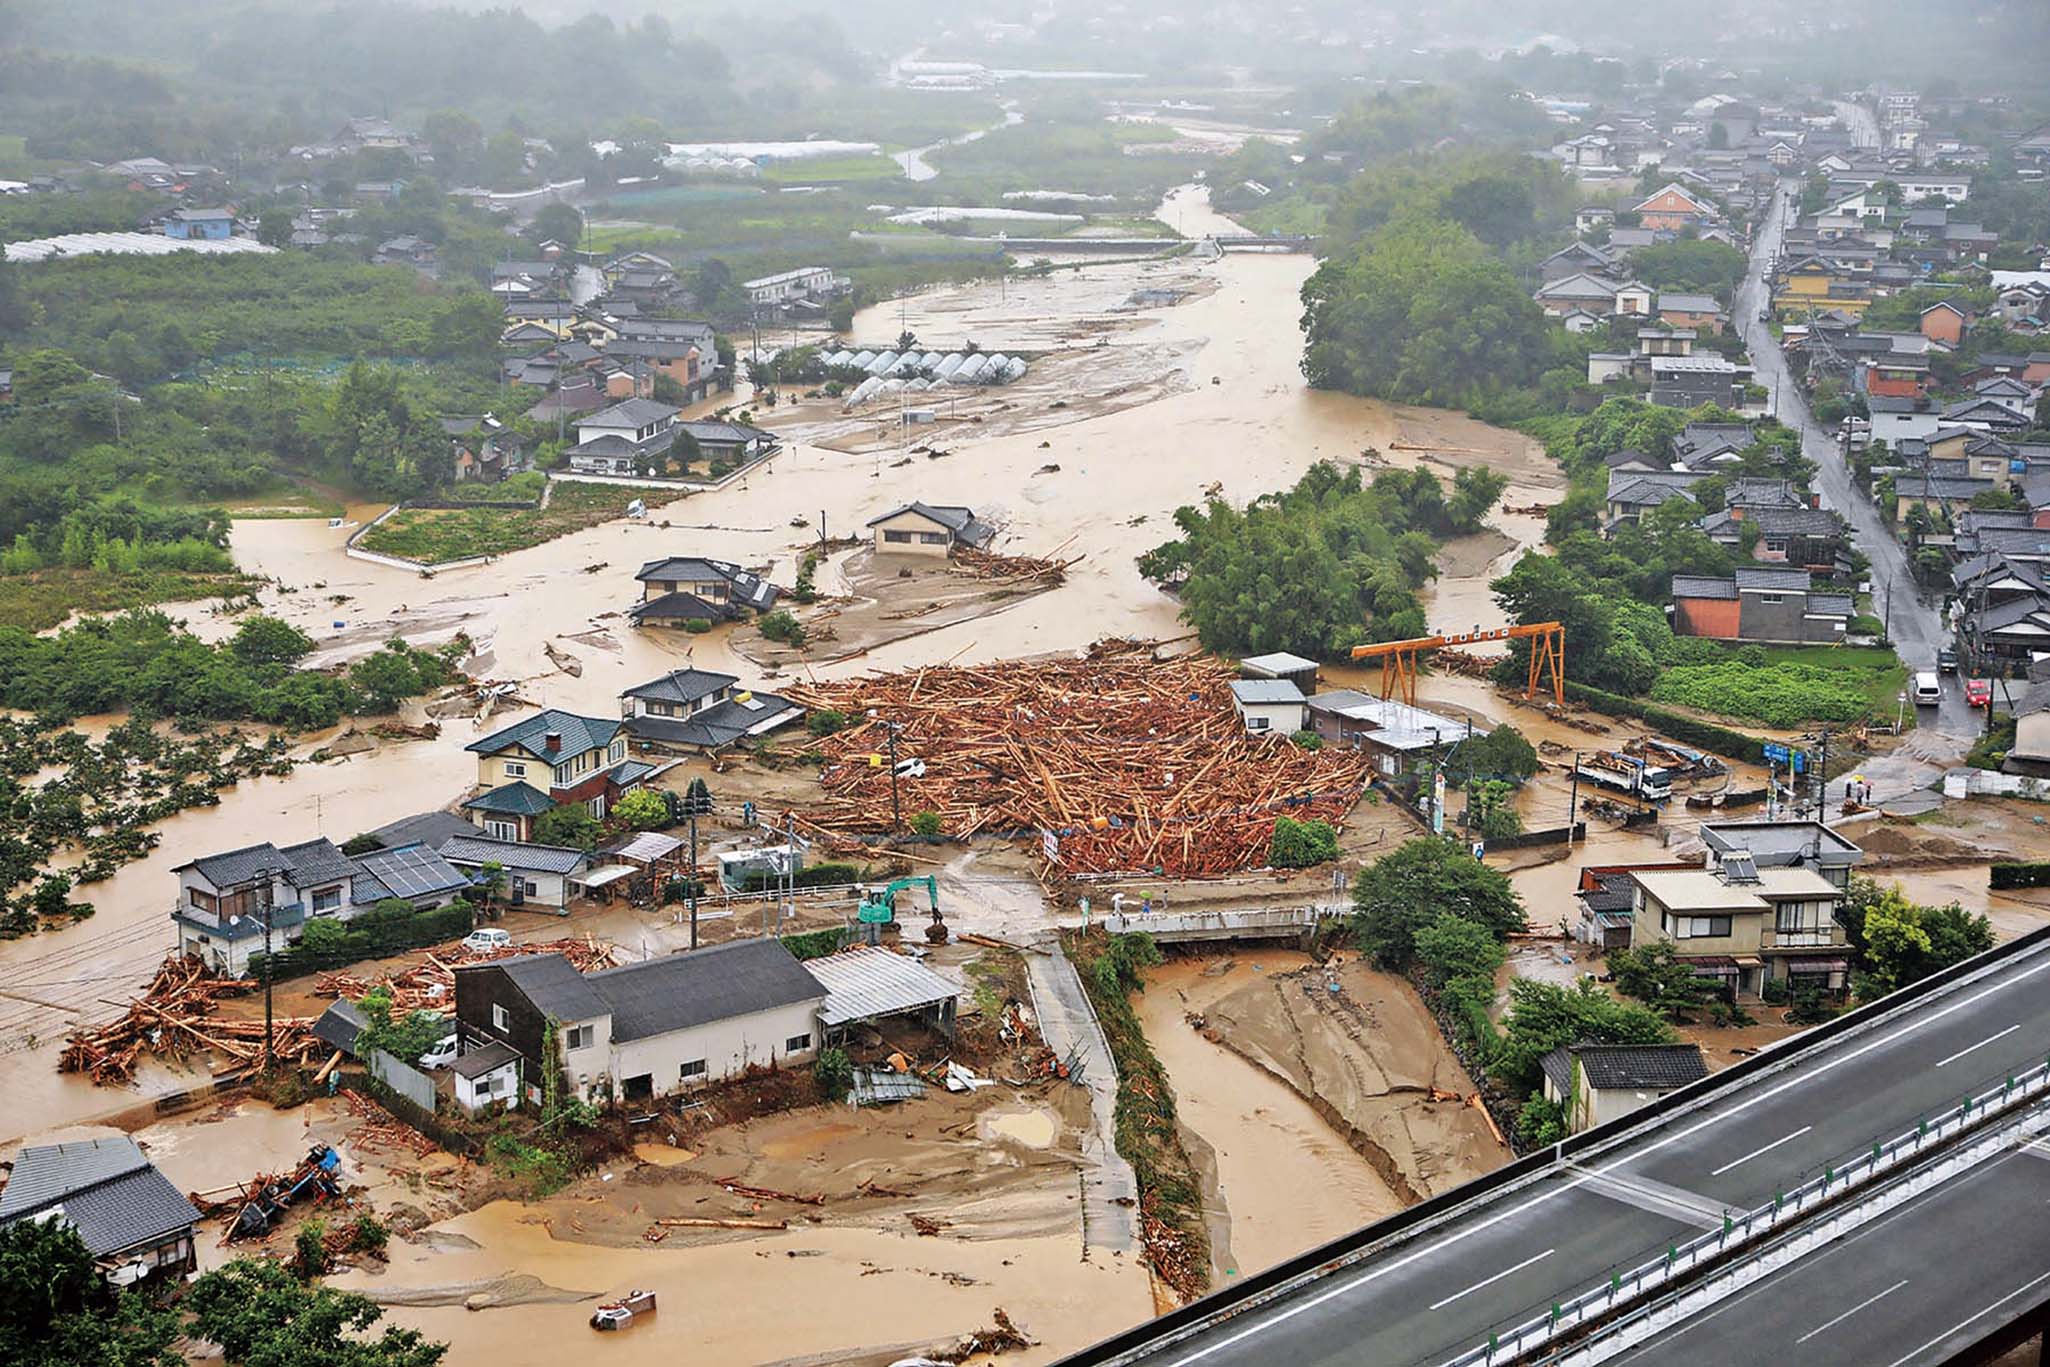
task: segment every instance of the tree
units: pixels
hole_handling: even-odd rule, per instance
[[[658,791],[642,788],[625,794],[611,807],[611,815],[617,821],[635,830],[652,830],[671,824],[669,804]]]
[[[723,292],[735,283],[735,276],[730,266],[720,258],[710,257],[699,262],[692,273],[690,290],[693,298],[701,308],[711,308]]]
[[[1463,846],[1442,839],[1420,836],[1363,868],[1355,884],[1354,941],[1383,967],[1400,971],[1408,967],[1414,956],[1416,932],[1445,914],[1472,921],[1498,939],[1525,927],[1521,902],[1505,875],[1475,859]]]
[[[220,1346],[226,1361],[271,1367],[436,1367],[446,1354],[447,1345],[434,1343],[412,1328],[387,1327],[376,1338],[366,1337],[384,1311],[367,1296],[302,1283],[282,1263],[244,1258],[200,1277],[184,1300],[195,1335]]]
[[[61,1221],[20,1220],[0,1227],[0,1362],[55,1367],[180,1367],[186,1357],[174,1347],[182,1334],[177,1312],[154,1304],[135,1291],[117,1291],[108,1284],[76,1230]]]
[[[253,665],[285,665],[297,661],[313,649],[314,641],[302,631],[278,618],[267,615],[258,615],[245,620],[229,643],[230,648],[238,659]]]
[[[280,206],[274,206],[264,210],[259,219],[257,238],[262,245],[281,249],[290,245],[293,232],[292,216],[288,210]]]
[[[1493,995],[1495,974],[1507,956],[1503,943],[1486,925],[1459,915],[1440,914],[1419,928],[1414,935],[1414,957],[1430,985],[1441,990],[1452,989],[1475,996],[1483,1006]]]
[[[1446,516],[1452,531],[1463,535],[1480,531],[1508,485],[1508,477],[1485,466],[1475,465],[1463,467],[1456,473],[1452,494],[1446,502]]]
[[[583,803],[573,802],[559,805],[541,814],[534,822],[534,842],[539,843],[593,850],[603,832],[601,824]]]
[[[552,202],[545,205],[537,212],[526,233],[529,240],[537,244],[552,240],[574,249],[581,240],[585,225],[584,215],[573,205],[561,202]]]
[[[440,671],[434,657],[413,650],[402,641],[394,640],[378,651],[356,662],[349,670],[350,681],[363,692],[366,709],[371,712],[394,712],[407,699],[438,680]]]
[[[1539,767],[1537,752],[1527,739],[1513,725],[1503,724],[1480,738],[1461,741],[1448,760],[1448,777],[1462,781],[1468,773],[1478,777],[1499,779],[1519,784],[1527,781],[1535,775]]]
[[[1941,908],[1912,903],[1898,884],[1882,886],[1871,878],[1852,878],[1841,915],[1859,968],[1858,993],[1863,1000],[1875,999],[1993,947],[1994,934],[1988,917],[1967,912],[1955,902]]]
[[[1504,1037],[1494,1071],[1509,1085],[1525,1092],[1535,1088],[1539,1073],[1538,1061],[1553,1049],[1574,1043],[1639,1044],[1670,1043],[1676,1037],[1668,1024],[1648,1007],[1616,1000],[1587,977],[1571,988],[1534,979],[1516,978],[1510,985],[1511,1002],[1505,1021]]]
[[[682,800],[681,809],[683,815],[709,815],[713,809],[711,795],[703,777],[694,777],[688,786]]]
[[[1269,863],[1272,868],[1293,868],[1310,867],[1333,860],[1338,854],[1336,833],[1328,822],[1316,819],[1299,822],[1285,815],[1276,820],[1270,843]]]
[[[844,334],[852,331],[855,314],[855,304],[851,296],[843,295],[834,300],[829,307],[828,316],[829,325],[835,333]]]
[[[1621,949],[1609,954],[1609,968],[1618,990],[1648,1006],[1670,1021],[1689,1019],[1694,1011],[1708,1003],[1709,986],[1678,954],[1672,941],[1660,940],[1642,947]]]

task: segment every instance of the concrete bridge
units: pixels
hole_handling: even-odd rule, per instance
[[[1106,929],[1114,934],[1144,932],[1160,943],[1254,940],[1308,940],[1326,920],[1352,914],[1353,908],[1349,902],[1278,908],[1251,908],[1242,910],[1147,913],[1113,913],[1102,920]]]

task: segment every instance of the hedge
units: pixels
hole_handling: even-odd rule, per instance
[[[281,980],[330,969],[367,959],[384,957],[420,947],[446,943],[464,937],[473,927],[473,907],[460,899],[443,908],[420,911],[395,919],[374,921],[368,924],[344,923],[345,933],[335,949],[318,953],[289,948],[270,955],[273,980]],[[262,975],[265,955],[258,953],[251,956],[251,975]]]
[[[1597,710],[1614,715],[1634,717],[1644,721],[1674,740],[1733,759],[1756,764],[1764,763],[1764,740],[1659,707],[1641,700],[1611,693],[1568,680],[1564,689],[1568,696]]]
[[[848,934],[847,927],[831,927],[819,930],[782,936],[780,941],[799,961],[823,957],[838,951],[846,945]]]
[[[828,862],[801,869],[795,876],[794,883],[797,888],[806,888],[850,884],[863,881],[866,871],[862,866],[841,862]],[[744,892],[771,891],[785,886],[785,875],[759,870],[746,874],[739,889]]]
[[[2003,862],[1991,864],[1989,886],[1993,889],[2012,889],[2050,886],[2050,861],[2034,861],[2030,862]]]

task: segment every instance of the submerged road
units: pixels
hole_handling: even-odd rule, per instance
[[[2050,1036],[2050,942],[2030,947],[1707,1099],[1702,1103],[1473,1200],[1263,1304],[1119,1359],[1182,1367],[1269,1363],[1391,1366],[1442,1362],[1550,1306],[1721,1222],[1723,1212],[1755,1207],[1874,1142],[1913,1129],[1921,1117],[2044,1057]]]

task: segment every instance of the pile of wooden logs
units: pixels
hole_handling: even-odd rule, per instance
[[[248,979],[222,978],[194,956],[167,956],[142,996],[130,1002],[127,1011],[113,1022],[75,1032],[60,1055],[60,1071],[86,1073],[95,1084],[125,1083],[131,1080],[141,1054],[182,1059],[212,1050],[236,1067],[259,1063],[263,1057],[265,1028],[262,1020],[227,1020],[215,1015],[217,1001],[253,990],[258,985]],[[303,1063],[325,1049],[310,1032],[310,1019],[277,1019],[273,1031],[274,1053],[281,1062]]]
[[[351,1143],[365,1152],[405,1151],[422,1157],[438,1148],[436,1142],[399,1120],[374,1100],[352,1090],[343,1093],[346,1105],[351,1114],[364,1122],[351,1134]]]
[[[1059,852],[1048,876],[1160,870],[1173,877],[1217,876],[1265,866],[1277,817],[1343,822],[1367,782],[1368,760],[1352,748],[1302,749],[1282,735],[1248,736],[1230,698],[1230,667],[1205,657],[1155,660],[1149,643],[1100,643],[1086,658],[936,667],[874,678],[793,686],[785,691],[806,705],[858,719],[854,725],[820,740],[822,800],[796,816],[830,845],[838,834],[887,832],[920,811],[933,811],[948,836],[1054,834]],[[890,729],[894,725],[899,766],[893,806]]]
[[[1066,569],[1079,560],[1079,556],[1067,559],[998,554],[971,547],[956,548],[949,560],[953,572],[978,579],[1013,583],[1033,581],[1052,586],[1064,582]]]
[[[343,969],[317,974],[313,988],[314,995],[359,1000],[377,986],[390,988],[394,1016],[402,1016],[416,1010],[448,1011],[454,1008],[454,968],[490,960],[539,953],[561,953],[582,973],[612,966],[611,946],[588,937],[580,939],[566,938],[550,942],[510,945],[493,951],[467,951],[458,941],[425,951],[421,964],[375,980]]]

